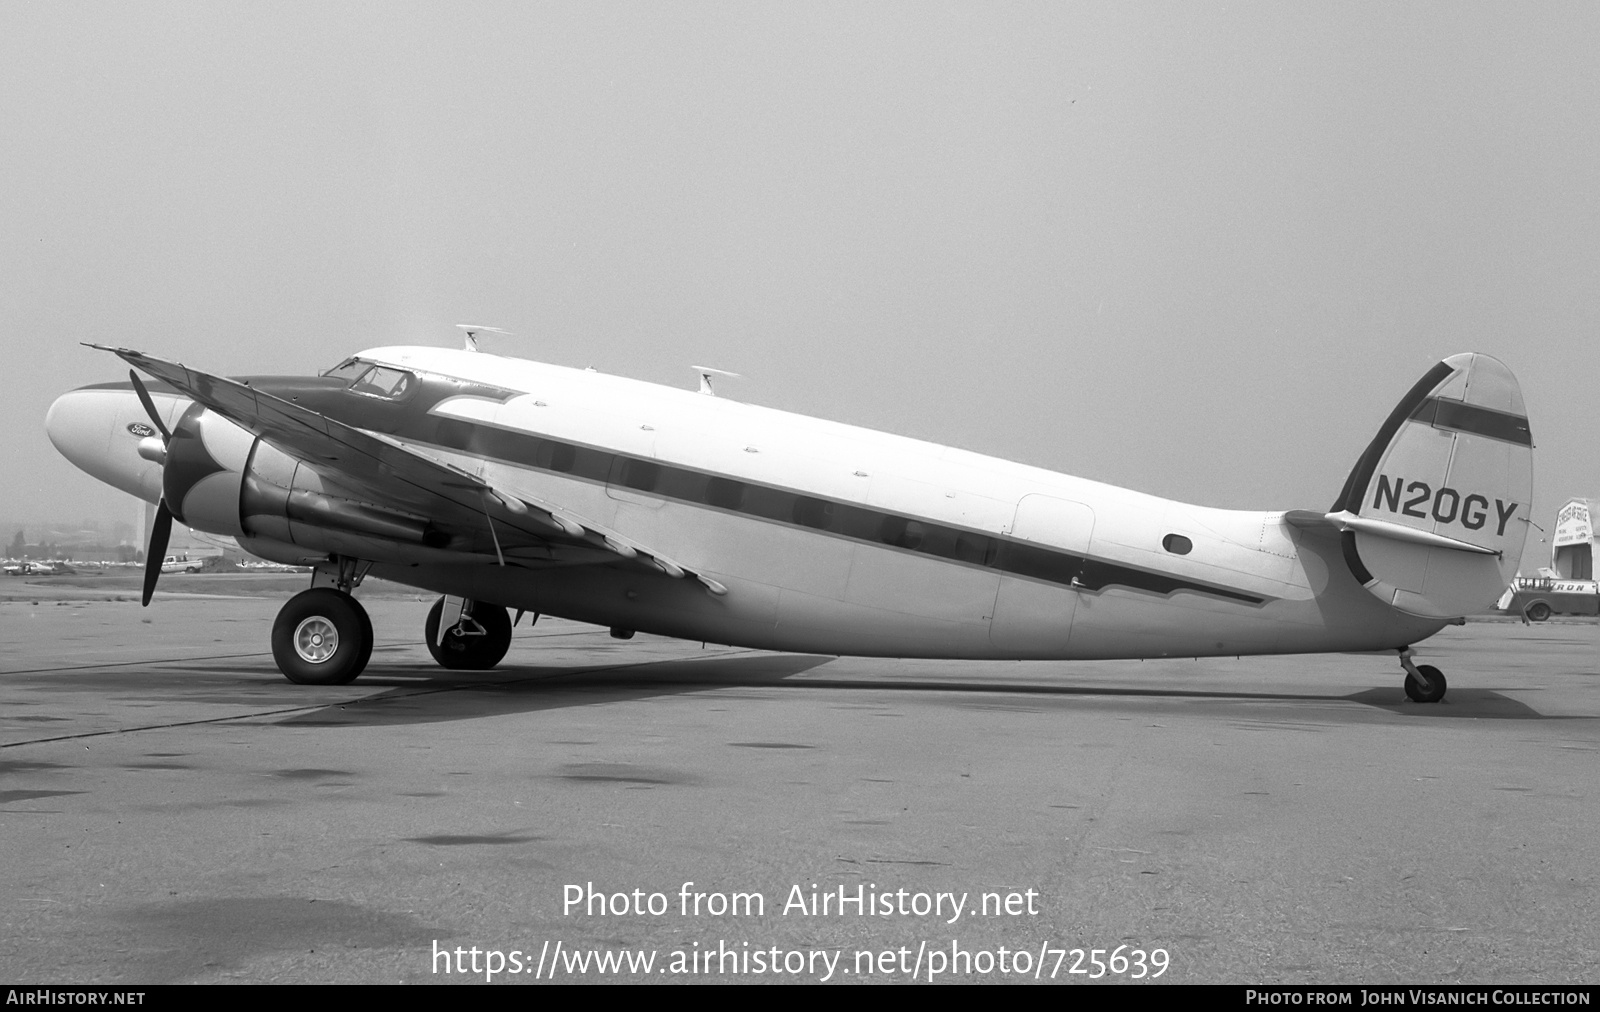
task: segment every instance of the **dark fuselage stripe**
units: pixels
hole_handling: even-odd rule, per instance
[[[1433,426],[1477,435],[1522,446],[1532,446],[1531,431],[1526,417],[1466,403],[1458,400],[1430,397],[1415,409],[1409,417]]]
[[[728,513],[796,526],[863,543],[888,546],[1044,582],[1088,590],[1118,585],[1165,595],[1184,589],[1253,604],[1265,602],[1260,596],[1115,564],[1033,544],[768,485],[528,433],[457,419],[428,416],[437,420],[433,433],[397,431],[398,438],[415,440],[453,451]]]

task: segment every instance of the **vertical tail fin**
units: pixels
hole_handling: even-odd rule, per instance
[[[1381,599],[1408,613],[1437,618],[1453,618],[1489,608],[1515,574],[1527,534],[1531,493],[1532,440],[1519,385],[1504,364],[1484,354],[1453,355],[1430,370],[1394,409],[1351,472],[1329,518],[1341,524],[1345,559],[1356,578]]]

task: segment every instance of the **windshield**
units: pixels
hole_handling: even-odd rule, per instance
[[[415,384],[415,375],[403,370],[382,366],[355,358],[350,358],[324,373],[324,377],[340,379],[347,382],[352,392],[392,399],[403,398]]]
[[[409,372],[381,366],[377,366],[361,375],[350,387],[353,392],[392,398],[402,397],[410,389],[413,377]]]

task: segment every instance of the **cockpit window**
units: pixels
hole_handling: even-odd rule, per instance
[[[370,363],[363,362],[354,358],[350,358],[322,374],[325,377],[353,380],[364,372],[370,367]]]
[[[351,391],[394,399],[402,397],[411,389],[414,379],[410,372],[379,366],[362,375],[352,386]]]

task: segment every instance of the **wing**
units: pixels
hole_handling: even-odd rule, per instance
[[[724,587],[708,577],[690,571],[646,547],[550,503],[497,488],[470,473],[405,446],[390,437],[370,433],[251,386],[128,349],[89,345],[112,353],[150,375],[168,383],[204,407],[375,504],[381,504],[429,518],[430,525],[450,538],[450,547],[498,557],[500,564],[533,564],[532,555],[567,563],[644,565],[676,578],[693,577],[717,594],[727,593]]]

